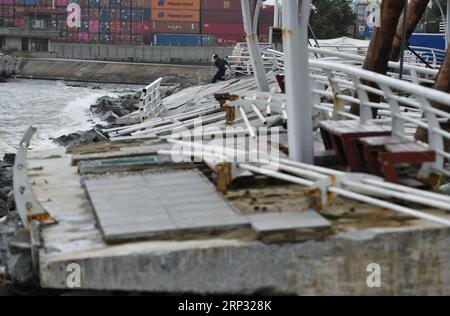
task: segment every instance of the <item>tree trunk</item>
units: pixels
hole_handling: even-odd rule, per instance
[[[381,8],[381,26],[375,29],[369,46],[368,51],[363,67],[364,69],[383,74],[387,73],[390,53],[394,37],[400,17],[403,11],[404,5],[404,0],[383,0]],[[359,115],[359,105],[353,104],[350,111],[352,114]],[[380,97],[370,94],[369,97],[371,102],[380,102]],[[374,111],[374,115],[376,115],[376,111]]]
[[[406,40],[408,41],[411,35],[414,31],[417,25],[423,16],[426,10],[430,0],[411,0],[408,7],[407,24],[407,29]],[[401,50],[401,46],[403,34],[403,15],[399,20],[393,42],[392,47],[390,54],[390,61],[398,61],[400,57]]]
[[[450,93],[450,51],[448,48],[446,54],[444,61],[442,65],[434,86],[435,89],[443,92]],[[426,130],[422,128],[418,128],[416,135],[416,139],[420,140],[424,142],[428,142],[428,134]],[[433,101],[432,106],[443,111],[450,113],[450,107]],[[446,131],[450,131],[450,122],[445,123],[441,123],[441,128],[445,129]],[[449,141],[446,141],[445,144],[447,151],[450,147]]]

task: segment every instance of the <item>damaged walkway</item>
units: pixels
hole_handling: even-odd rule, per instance
[[[313,294],[450,294],[450,265],[450,229],[374,207],[366,206],[344,199],[336,199],[333,205],[323,211],[332,226],[318,234],[316,230],[290,228],[270,240],[265,240],[251,229],[231,230],[217,234],[201,233],[181,235],[175,238],[169,236],[111,244],[104,239],[95,217],[95,212],[82,185],[77,166],[72,165],[72,156],[61,150],[30,153],[29,170],[34,192],[43,206],[57,220],[56,224],[42,227],[41,235],[43,244],[40,250],[40,270],[41,286],[48,288],[66,288],[67,266],[72,263],[80,264],[82,275],[82,287],[88,289],[117,290],[182,293],[283,293],[308,295]],[[225,197],[240,214],[260,216],[266,212],[276,212],[301,214],[308,211],[308,199],[301,188],[280,182],[268,192],[264,187],[251,189],[243,188],[229,191]],[[374,262],[383,266],[382,288],[372,289],[366,287],[367,265]],[[133,217],[123,208],[123,220]],[[203,211],[207,212],[210,206],[205,204]],[[294,210],[289,200],[296,201]],[[281,206],[277,210],[271,206]]]

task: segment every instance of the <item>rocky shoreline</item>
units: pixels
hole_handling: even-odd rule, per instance
[[[103,124],[97,125],[93,128],[87,131],[80,131],[58,137],[52,140],[58,145],[64,147],[69,147],[94,143],[107,140],[105,135],[101,134],[100,130],[103,128],[113,127],[118,118],[119,118],[139,110],[140,91],[133,93],[117,97],[117,98],[106,96],[101,97],[90,107],[90,111],[93,116],[103,122]],[[167,97],[182,89],[183,85],[176,85],[170,86],[161,87],[161,93],[162,97]]]
[[[0,161],[0,294],[6,291],[6,294],[12,294],[3,288],[8,284],[19,285],[28,288],[34,287],[36,279],[33,273],[31,265],[31,255],[29,251],[25,251],[12,248],[10,244],[22,226],[15,204],[13,190],[13,167],[15,158],[15,154],[5,154]],[[115,98],[105,96],[100,98],[90,108],[92,115],[98,118],[109,126],[114,124],[115,119],[133,112],[138,109],[139,97],[140,92],[126,95]],[[58,145],[64,147],[69,147],[86,144],[89,144],[106,140],[99,130],[106,125],[96,125],[93,129],[86,131],[81,131],[58,137],[52,140]],[[166,90],[172,93],[173,91]]]
[[[17,284],[28,286],[32,284],[34,278],[31,266],[31,256],[28,251],[24,252],[15,248],[10,246],[10,241],[14,239],[16,233],[20,230],[21,226],[20,218],[16,209],[13,192],[13,167],[15,156],[14,154],[5,154],[2,160],[0,160],[0,289],[5,285],[7,281]]]
[[[5,154],[0,161],[0,296],[13,294],[5,288],[15,287],[19,286],[26,289],[37,287],[36,278],[32,271],[31,252],[19,249],[10,246],[10,242],[14,239],[16,235],[20,230],[22,226],[15,204],[13,192],[13,169],[15,154]],[[80,131],[58,137],[52,140],[58,145],[66,148],[81,145],[90,144],[107,140],[107,138],[100,132],[101,128],[114,126],[116,120],[139,109],[140,91],[120,96],[116,98],[107,96],[100,97],[90,108],[90,112],[96,118],[103,122],[86,131]],[[161,87],[161,93],[163,97],[169,96],[185,86],[177,84],[178,85]]]

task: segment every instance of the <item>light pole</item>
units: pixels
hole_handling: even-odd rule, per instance
[[[403,16],[402,34],[401,51],[400,60],[399,79],[402,80],[403,78],[403,74],[404,64],[406,45],[407,29],[408,23],[407,18],[408,20],[408,1],[405,1],[404,5]]]
[[[282,5],[283,35],[283,44],[285,56],[285,79],[287,102],[288,126],[288,133],[289,155],[291,159],[307,163],[314,163],[312,111],[310,82],[309,75],[308,30],[311,6],[311,0],[301,0],[301,14],[299,18],[299,5],[297,0],[283,0]]]
[[[256,32],[253,27],[253,23],[250,11],[250,4],[248,0],[241,0],[243,16],[244,27],[246,35],[246,40],[252,64],[253,71],[258,89],[259,90],[265,92],[269,92],[269,86],[267,80],[262,58],[259,43]]]
[[[447,0],[447,15],[444,14],[444,11],[441,4],[440,4],[439,0],[435,0],[435,2],[437,5],[439,9],[443,20],[445,24],[445,31],[446,47],[449,45],[450,41],[450,24],[448,18],[450,15],[450,0]]]

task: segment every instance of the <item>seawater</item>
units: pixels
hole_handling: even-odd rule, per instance
[[[94,104],[98,98],[106,95],[114,97],[131,92],[139,88],[135,86],[97,85],[78,83],[68,83],[56,81],[13,79],[5,83],[0,83],[0,160],[6,152],[15,152],[24,133],[30,125],[36,126],[38,130],[36,135],[31,144],[32,150],[53,148],[57,146],[51,139],[73,132],[87,130],[99,123],[98,119],[93,118],[89,111],[90,105]]]

